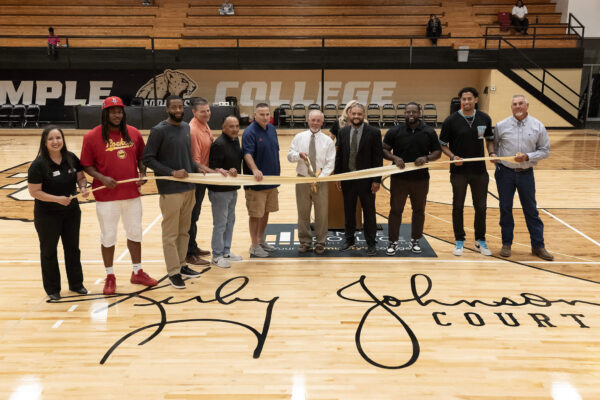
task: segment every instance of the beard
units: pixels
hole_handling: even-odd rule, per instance
[[[182,114],[179,116],[174,115],[176,114],[168,113],[169,117],[175,122],[179,123],[183,121],[183,114]]]

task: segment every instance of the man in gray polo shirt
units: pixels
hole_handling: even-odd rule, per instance
[[[518,192],[531,241],[532,254],[550,262],[555,258],[545,249],[543,234],[543,223],[538,214],[535,196],[535,183],[533,169],[538,161],[548,157],[550,152],[550,144],[548,134],[543,124],[538,120],[528,114],[528,101],[523,95],[515,95],[512,100],[511,107],[513,115],[496,124],[494,139],[494,151],[489,155],[499,157],[516,155],[514,162],[496,161],[495,177],[500,201],[500,221],[502,240],[501,256],[508,258],[511,254],[511,246],[513,239],[514,221],[512,212],[515,190]]]
[[[185,261],[189,237],[189,223],[195,202],[195,185],[191,183],[162,180],[157,180],[156,184],[160,195],[159,202],[162,215],[162,238],[164,255],[170,282],[175,288],[184,289],[186,284],[181,277],[196,278],[201,274],[189,268]],[[190,126],[183,119],[184,110],[183,101],[179,96],[169,96],[166,100],[166,111],[169,117],[152,128],[143,155],[143,162],[147,167],[152,169],[157,176],[172,176],[176,178],[188,178],[188,173],[197,172],[197,167],[192,160],[191,153]]]

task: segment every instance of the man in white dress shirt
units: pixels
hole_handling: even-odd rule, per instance
[[[502,161],[496,161],[495,178],[499,195],[500,209],[500,221],[502,240],[501,256],[508,258],[511,254],[511,246],[513,239],[514,221],[512,212],[515,189],[518,193],[530,235],[532,254],[550,262],[555,258],[545,248],[543,234],[544,225],[539,216],[535,195],[535,184],[533,168],[538,161],[548,157],[550,152],[550,144],[548,134],[543,124],[538,120],[528,114],[528,101],[523,95],[515,95],[512,100],[511,107],[513,115],[499,122],[496,126],[494,136],[494,152],[490,152],[490,156],[515,156],[514,162]]]
[[[313,110],[309,113],[308,120],[309,129],[297,134],[291,143],[287,159],[291,162],[298,164],[296,169],[298,176],[327,176],[332,174],[335,164],[335,145],[332,139],[321,131],[324,119],[323,113],[318,110]],[[325,250],[325,243],[328,230],[328,182],[322,182],[315,185],[309,184],[296,184],[296,197],[298,212],[298,232],[300,244],[298,251],[302,253],[313,250],[313,237],[310,226],[311,207],[314,203],[315,215],[315,227],[316,243],[314,249],[316,254],[323,254]],[[312,171],[308,167],[309,161],[312,167]]]

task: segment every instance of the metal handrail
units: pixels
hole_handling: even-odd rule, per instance
[[[520,55],[537,68],[543,71],[542,79],[539,78],[525,67],[520,66],[518,67],[522,69],[541,83],[542,83],[542,94],[546,87],[557,95],[571,106],[578,110],[579,110],[579,105],[574,105],[571,101],[567,99],[550,86],[546,84],[545,79],[546,75],[550,76],[572,93],[577,96],[578,99],[581,100],[581,95],[574,90],[553,74],[545,68],[540,66],[534,61],[519,49],[503,38],[500,38],[499,43],[499,49],[500,47],[500,40],[504,42],[517,51]]]
[[[566,24],[530,24],[528,28],[533,28],[533,35],[529,36],[509,38],[512,40],[532,40],[532,48],[535,48],[536,40],[546,40],[569,39],[570,33],[562,34],[554,33],[546,34],[538,33],[538,29],[555,28],[560,28],[564,27],[569,28]],[[490,34],[489,31],[494,28],[501,28],[500,24],[484,24],[485,28],[486,28],[484,36],[484,48],[488,49],[487,44],[489,40],[496,40],[502,34]],[[576,31],[575,33],[578,38],[578,47],[580,48],[584,45],[580,35]]]
[[[580,40],[580,47],[584,46],[583,45],[584,36],[585,30],[585,26],[571,13],[569,13],[568,26],[568,31],[569,35],[572,29],[579,38]],[[573,20],[574,20],[580,25],[578,26],[573,26],[571,22]],[[577,32],[576,28],[582,28],[581,35]]]

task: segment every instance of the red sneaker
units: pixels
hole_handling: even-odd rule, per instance
[[[130,281],[133,284],[140,284],[151,287],[157,285],[158,281],[152,278],[146,273],[141,268],[136,275],[133,271],[132,273]]]
[[[111,295],[115,293],[116,287],[116,279],[114,274],[108,274],[106,278],[104,287],[103,292],[104,295]]]

